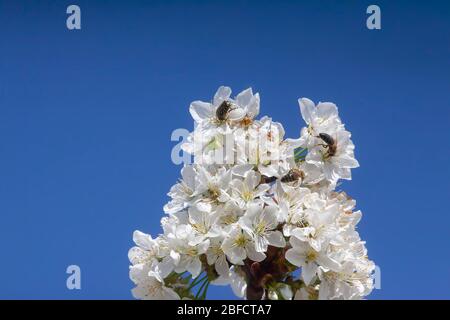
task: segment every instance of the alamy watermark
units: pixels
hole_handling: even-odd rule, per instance
[[[369,30],[380,30],[381,28],[381,10],[379,6],[377,5],[371,5],[367,7],[366,13],[371,15],[367,18],[366,23],[366,25]]]
[[[224,165],[247,164],[254,164],[252,165],[275,163],[281,159],[283,152],[287,151],[289,147],[286,141],[283,141],[281,134],[276,127],[271,127],[267,128],[261,128],[254,134],[250,134],[243,129],[237,129],[237,131],[242,130],[242,132],[238,132],[230,133],[225,131],[213,133],[209,131],[195,130],[192,134],[186,129],[180,128],[173,131],[171,137],[171,141],[179,141],[172,149],[171,156],[172,162],[177,165],[182,164],[198,164],[202,165],[213,164]]]
[[[67,289],[72,290],[77,289],[75,290],[80,290],[81,288],[81,268],[77,265],[69,265],[66,270],[66,273],[69,274],[66,281],[66,285]]]
[[[77,5],[69,5],[66,10],[66,13],[69,14],[66,21],[66,25],[69,30],[80,30],[81,28],[81,10],[79,6]]]
[[[366,27],[370,30],[381,30],[381,10],[378,5],[372,4],[367,7],[366,12],[369,15],[366,20]],[[67,18],[66,23],[66,27],[70,30],[81,30],[81,10],[78,5],[72,4],[67,7],[66,12],[69,16]]]

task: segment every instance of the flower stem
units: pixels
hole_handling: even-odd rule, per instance
[[[188,286],[188,290],[192,289],[194,287],[198,284],[206,279],[207,279],[207,275],[203,276],[205,277],[200,278],[200,276],[193,280],[189,287]]]
[[[209,281],[207,280],[203,282],[198,291],[195,297],[195,300],[199,300],[199,296],[200,297],[204,295],[206,296],[206,292],[204,293],[203,294],[203,290],[205,287],[206,284],[206,289],[207,289],[209,285]]]
[[[210,281],[207,281],[206,285],[201,296],[200,295],[200,300],[205,300],[206,298],[207,291],[210,283]]]

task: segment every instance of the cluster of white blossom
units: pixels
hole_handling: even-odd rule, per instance
[[[155,238],[136,230],[133,237],[136,246],[129,251],[131,280],[137,285],[132,292],[138,299],[205,299],[209,284],[230,285],[237,296],[250,299],[359,299],[369,294],[373,286],[372,275],[375,265],[368,259],[365,245],[355,228],[361,217],[361,211],[354,211],[355,201],[344,193],[335,191],[339,179],[351,179],[351,169],[358,166],[351,137],[339,117],[336,105],[332,103],[315,104],[307,98],[299,99],[300,111],[307,125],[298,139],[285,139],[283,126],[266,116],[258,120],[260,97],[248,88],[232,99],[230,87],[220,87],[211,102],[194,101],[189,108],[195,123],[195,128],[182,148],[194,156],[194,162],[183,167],[181,171],[182,178],[173,186],[168,194],[171,199],[164,207],[166,215],[161,220],[163,233]]]

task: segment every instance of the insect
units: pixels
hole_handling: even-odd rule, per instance
[[[319,135],[318,137],[322,139],[326,144],[325,145],[321,145],[328,149],[327,152],[326,156],[329,157],[333,156],[336,154],[337,146],[337,141],[328,134],[324,133],[319,133]]]
[[[294,168],[290,170],[289,171],[289,172],[281,178],[281,182],[287,183],[291,182],[295,182],[301,179],[304,179],[304,172],[298,169]]]
[[[227,119],[229,112],[235,109],[235,108],[231,102],[226,100],[224,100],[219,106],[216,111],[216,116],[219,121],[224,121]]]
[[[266,175],[261,175],[261,182],[259,183],[271,183],[277,180],[277,178],[273,176],[272,177],[264,176]]]

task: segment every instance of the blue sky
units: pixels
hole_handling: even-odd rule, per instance
[[[367,242],[370,257],[382,268],[382,288],[371,295],[371,299],[418,298],[450,298],[449,140],[450,98],[450,4],[445,1],[226,1],[70,1],[0,1],[0,253],[0,298],[131,299],[127,256],[133,230],[138,229],[157,235],[167,192],[178,177],[180,167],[171,163],[170,152],[175,143],[170,141],[172,129],[193,127],[187,106],[195,99],[209,100],[219,85],[227,84],[237,92],[250,86],[261,93],[261,112],[284,124],[288,136],[297,137],[302,124],[296,100],[303,95],[317,101],[334,101],[339,107],[342,118],[353,135],[360,167],[342,187],[355,198],[364,215],[358,231]],[[69,4],[79,4],[82,14],[82,30],[70,31],[66,28],[66,9]],[[78,264],[82,271],[82,289],[70,291],[66,288],[66,266]],[[382,13],[382,30],[366,29],[366,7],[378,3]],[[209,298],[232,298],[231,289],[210,288]]]

